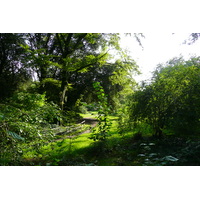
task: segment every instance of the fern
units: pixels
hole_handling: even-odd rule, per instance
[[[9,131],[7,131],[8,135],[9,135],[16,139],[23,140],[25,139],[16,133]]]

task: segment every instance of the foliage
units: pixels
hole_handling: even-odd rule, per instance
[[[23,34],[2,33],[0,33],[0,100],[4,100],[4,99],[9,97],[12,96],[13,92],[17,89],[21,82],[22,83],[31,78],[31,75],[29,70],[27,68],[27,70],[22,67],[21,68],[22,62],[22,58],[23,58],[25,54],[24,50],[20,46],[20,44],[24,43],[23,36]]]
[[[61,81],[51,78],[46,78],[42,80],[39,84],[38,88],[38,92],[42,93],[46,93],[45,94],[48,102],[52,102],[51,101],[59,105],[59,92],[61,85]]]
[[[25,148],[29,149],[30,145],[36,145],[35,147],[37,150],[47,142],[53,140],[53,135],[51,129],[51,124],[61,120],[62,116],[59,108],[56,104],[50,103],[45,102],[45,95],[36,94],[21,92],[15,94],[12,98],[8,99],[6,104],[0,104],[1,111],[0,126],[1,138],[0,136],[1,144],[1,158],[13,159],[9,162],[15,162],[23,152]]]
[[[23,35],[24,39],[26,40],[26,44],[21,44],[26,53],[26,57],[23,59],[23,63],[26,68],[30,68],[36,74],[42,86],[41,89],[43,93],[45,89],[46,91],[47,98],[52,100],[57,103],[59,100],[59,104],[62,109],[67,110],[74,106],[75,102],[79,99],[81,94],[85,96],[87,100],[92,96],[90,95],[92,82],[96,81],[100,81],[107,95],[108,94],[109,103],[114,104],[118,101],[117,93],[129,85],[131,85],[131,75],[132,71],[137,71],[136,63],[128,56],[126,52],[121,49],[119,44],[120,38],[120,34],[104,33],[28,33]],[[108,51],[111,49],[116,49],[121,56],[121,60],[113,64],[107,62],[111,56]],[[60,83],[56,85],[57,89],[57,93],[52,97],[48,90],[50,82],[46,83],[47,79],[55,80]],[[134,34],[134,36],[139,43],[139,39],[142,34]],[[109,84],[112,87],[108,87]]]
[[[78,111],[83,114],[86,114],[88,110],[87,110],[86,106],[82,105],[78,107]]]
[[[123,136],[125,132],[126,133],[128,131],[133,130],[133,127],[130,121],[129,120],[129,114],[128,116],[129,110],[129,106],[126,104],[124,104],[120,107],[122,108],[118,110],[118,130],[119,134]]]
[[[128,95],[132,93],[134,88],[136,84],[132,77],[131,73],[137,73],[137,66],[134,61],[129,60],[129,62],[127,61],[118,60],[113,63],[108,63],[101,66],[95,65],[90,71],[80,74],[76,74],[76,76],[70,78],[70,82],[74,85],[72,90],[68,91],[69,96],[68,97],[68,102],[66,103],[69,107],[73,106],[77,99],[79,99],[82,95],[82,100],[88,104],[92,104],[99,101],[96,94],[92,86],[94,81],[100,82],[102,87],[103,87],[104,91],[107,96],[109,105],[113,108],[113,113],[118,111],[117,110],[120,106],[125,100]]]
[[[141,121],[146,122],[151,125],[154,130],[155,135],[160,136],[163,132],[164,129],[169,129],[174,132],[178,134],[189,134],[200,133],[199,120],[200,109],[199,104],[199,99],[198,95],[200,86],[199,78],[200,74],[199,62],[199,58],[193,58],[187,61],[180,59],[174,59],[168,62],[164,68],[161,64],[154,73],[154,77],[150,85],[146,84],[140,90],[136,91],[133,96],[132,101],[130,116],[130,120],[131,120],[137,123]]]
[[[99,120],[98,124],[92,131],[93,133],[90,139],[93,139],[94,141],[98,140],[102,141],[106,139],[108,137],[109,133],[109,131],[111,124],[108,118],[108,113],[109,115],[110,109],[107,100],[107,98],[104,91],[102,86],[101,86],[99,82],[95,82],[93,85],[96,92],[97,96],[99,100],[98,115],[97,119]]]
[[[1,33],[0,38],[0,97],[1,101],[0,108],[0,153],[0,165],[22,165],[26,159],[29,165],[34,165],[36,159],[38,164],[51,165],[102,165],[106,164],[117,165],[198,165],[200,152],[198,137],[200,130],[200,101],[199,97],[200,89],[200,57],[194,57],[189,60],[185,60],[181,57],[172,59],[164,64],[159,64],[150,83],[144,82],[141,87],[137,87],[132,75],[138,73],[138,66],[119,45],[120,35],[109,33],[43,33],[5,34]],[[88,128],[79,124],[74,125],[81,118],[79,113],[85,113],[90,110],[97,111],[98,124],[90,133],[77,136]],[[114,48],[122,56],[114,62],[109,61],[110,57],[109,50]],[[118,112],[118,124],[115,120],[111,125],[110,114]],[[199,38],[199,33],[192,33],[191,44]],[[142,34],[133,34],[140,45]],[[163,136],[162,138],[151,137],[152,132],[155,136]],[[64,132],[69,134],[64,136]],[[62,129],[59,133],[55,132]]]
[[[30,153],[33,159],[38,156],[42,158],[41,151],[41,147],[53,140],[52,128],[61,124],[67,127],[81,118],[77,111],[85,112],[89,109],[97,110],[96,106],[98,101],[100,102],[99,113],[99,125],[95,133],[99,133],[98,140],[105,140],[109,131],[108,109],[110,104],[114,108],[123,98],[123,94],[131,91],[134,84],[131,77],[132,71],[137,71],[137,66],[135,62],[123,52],[119,45],[120,35],[115,33],[25,33],[23,34],[0,34],[0,96],[1,102],[0,109],[0,132],[2,133],[0,137],[1,143],[1,164],[4,165],[20,164],[24,155],[28,155],[29,149],[33,151],[34,155]],[[109,49],[115,49],[121,54],[122,58],[114,63],[107,62],[110,58]],[[92,83],[96,81],[100,82],[102,86],[96,86],[98,95],[93,92]],[[75,105],[77,101],[86,102],[91,106]],[[118,95],[122,91],[125,93]]]
[[[35,109],[39,107],[42,107],[45,103],[45,95],[43,95],[35,93],[21,92],[16,92],[10,99],[9,97],[9,102],[14,106],[20,109],[26,108],[24,109],[29,110]]]
[[[69,101],[67,99],[69,86],[71,85],[70,77],[72,77],[77,74],[88,72],[93,66],[98,64],[100,66],[105,63],[108,55],[107,50],[106,52],[107,47],[113,47],[119,50],[119,45],[118,43],[119,39],[118,34],[110,34],[88,33],[51,33],[43,34],[34,33],[30,34],[24,34],[27,41],[27,45],[22,45],[25,50],[26,50],[27,56],[24,61],[25,65],[29,66],[37,73],[40,82],[47,78],[52,78],[60,81],[59,94],[59,103],[62,109],[64,109],[64,104]]]
[[[89,111],[97,111],[97,106],[98,108],[97,103],[93,102],[95,103],[85,104],[86,109]]]

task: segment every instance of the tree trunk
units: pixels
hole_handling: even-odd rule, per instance
[[[163,135],[163,130],[162,132],[163,127],[158,126],[156,127],[155,128],[155,136],[159,138],[161,138]]]
[[[64,105],[67,100],[66,91],[67,93],[68,87],[68,76],[69,76],[67,72],[66,70],[65,72],[64,68],[62,74],[62,79],[60,93],[60,104],[62,112],[64,109]]]

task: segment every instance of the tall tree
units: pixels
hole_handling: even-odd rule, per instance
[[[119,49],[119,45],[118,42],[119,38],[117,34],[99,34],[81,33],[79,34],[56,34],[57,42],[60,54],[60,63],[62,67],[61,70],[61,82],[60,99],[61,107],[63,108],[64,101],[66,100],[66,93],[68,89],[69,84],[69,80],[72,75],[76,73],[80,73],[87,72],[97,64],[100,65],[104,64],[108,55],[107,49],[106,48],[110,46],[114,47]]]
[[[30,66],[37,75],[39,81],[43,81],[46,78],[48,78],[52,76],[50,69],[51,69],[51,64],[54,60],[57,55],[55,51],[54,39],[54,35],[50,33],[28,33],[24,35],[26,41],[26,45],[22,45],[27,51],[27,55],[25,59],[24,58],[24,63],[26,66]]]
[[[67,99],[67,92],[70,86],[69,78],[74,75],[73,74],[85,72],[89,70],[98,63],[100,65],[104,64],[108,55],[107,48],[112,47],[119,49],[119,45],[118,42],[119,38],[118,34],[81,33],[58,33],[54,34],[27,34],[27,44],[25,47],[29,55],[28,59],[29,61],[28,63],[33,66],[37,73],[40,81],[48,77],[55,78],[61,81],[60,94],[60,103],[62,110],[64,107],[64,103]],[[48,72],[54,71],[54,76]]]
[[[127,54],[122,51],[119,44],[120,34],[104,33],[33,33],[29,34],[26,34],[26,45],[23,45],[27,52],[27,59],[24,63],[31,67],[36,72],[40,82],[41,82],[41,91],[45,91],[45,84],[55,84],[54,78],[57,82],[56,87],[59,86],[59,91],[57,88],[57,96],[59,96],[59,104],[63,110],[70,93],[70,89],[75,88],[76,83],[72,82],[78,77],[83,77],[87,74],[92,74],[98,67],[99,75],[101,74],[100,70],[103,65],[105,70],[105,65],[109,65],[111,70],[111,64],[106,64],[110,56],[109,51],[111,49],[115,49],[120,52],[123,59],[119,62],[116,62],[113,66],[114,74],[110,74],[111,78],[106,75],[110,79],[117,85],[117,81],[122,83],[125,79],[119,78],[121,72],[124,76],[128,76],[127,71],[128,72],[131,65],[135,65],[134,61],[127,57]],[[134,34],[140,45],[141,43],[138,37],[141,35]]]
[[[22,81],[26,79],[30,78],[30,74],[28,70],[26,70],[21,66],[23,66],[21,60],[25,53],[23,48],[21,48],[20,44],[24,43],[23,36],[23,34],[2,33],[0,33],[0,93],[1,91],[0,98],[2,99],[10,96],[20,83]]]

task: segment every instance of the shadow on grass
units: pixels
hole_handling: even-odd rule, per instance
[[[190,140],[172,135],[167,135],[161,139],[152,137],[149,133],[143,134],[143,135],[136,130],[127,132],[120,136],[116,127],[117,122],[113,118],[113,125],[110,130],[110,136],[104,141],[100,141],[94,142],[93,140],[89,139],[90,133],[83,134],[73,138],[55,142],[43,148],[40,152],[40,158],[35,157],[32,161],[33,165],[47,165],[70,166],[175,166],[200,165],[200,140],[196,138],[194,140]]]
[[[52,165],[79,166],[88,166],[92,165],[101,166],[189,166],[200,165],[200,141],[190,141],[186,139],[175,136],[167,136],[161,139],[156,138],[147,136],[143,137],[139,137],[128,132],[124,137],[114,134],[105,141],[100,141],[94,142],[88,139],[82,139],[78,138],[71,143],[71,147],[66,143],[64,148],[60,149],[57,153],[53,154],[52,153],[48,160],[53,160],[58,159],[58,162],[51,162]],[[87,145],[82,145],[86,142],[83,141],[88,141]]]

